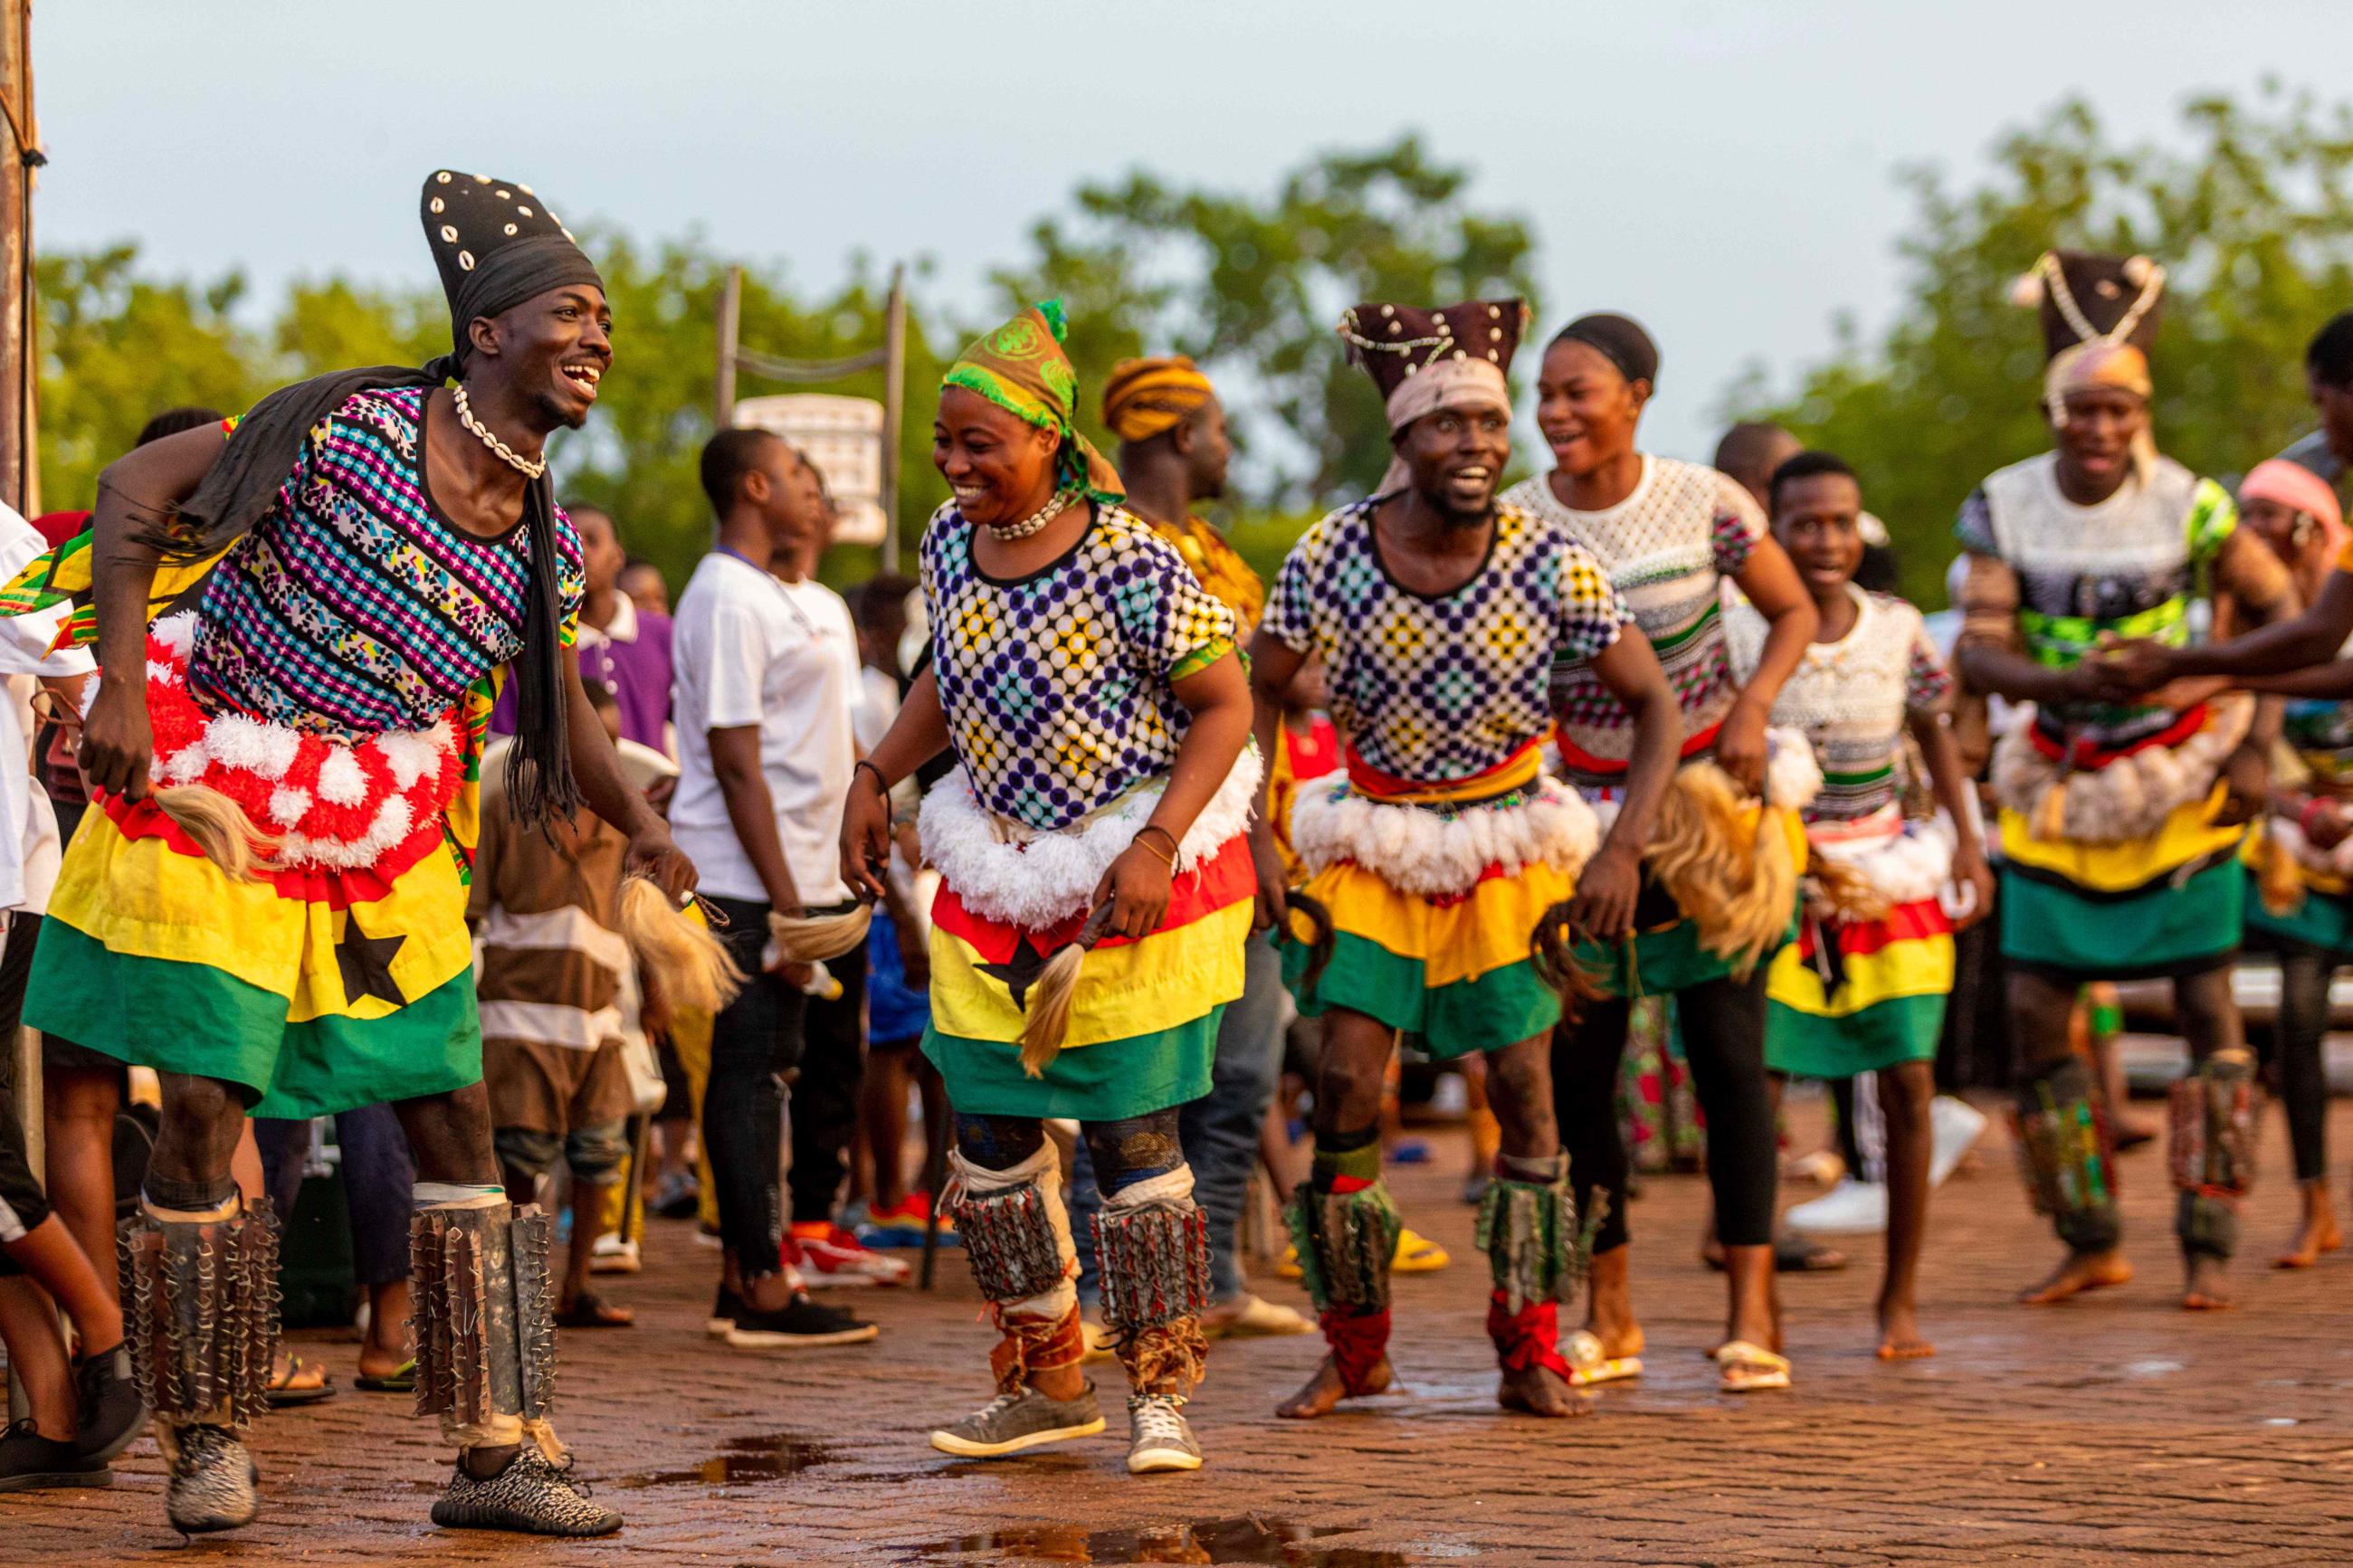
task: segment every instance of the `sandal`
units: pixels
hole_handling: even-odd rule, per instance
[[[379,1375],[361,1373],[355,1377],[355,1386],[362,1391],[396,1394],[410,1394],[415,1392],[417,1382],[416,1360],[412,1357],[390,1373]]]
[[[1787,1388],[1791,1387],[1791,1363],[1788,1358],[1746,1341],[1736,1340],[1720,1346],[1713,1355],[1720,1369],[1720,1392],[1739,1393]]]
[[[559,1307],[554,1314],[554,1321],[558,1328],[585,1329],[625,1328],[634,1325],[633,1310],[613,1305],[588,1289],[582,1289],[568,1305]]]
[[[1609,1358],[1600,1339],[1589,1331],[1581,1329],[1570,1333],[1561,1343],[1569,1369],[1567,1380],[1571,1386],[1580,1388],[1637,1377],[1644,1371],[1641,1355]]]
[[[311,1405],[334,1397],[338,1390],[322,1366],[306,1362],[298,1356],[289,1354],[284,1371],[274,1373],[263,1394],[265,1404],[274,1409]],[[305,1381],[316,1377],[316,1382]]]
[[[1836,1247],[1794,1236],[1784,1236],[1774,1246],[1774,1265],[1777,1273],[1805,1273],[1839,1271],[1848,1267],[1848,1257]]]

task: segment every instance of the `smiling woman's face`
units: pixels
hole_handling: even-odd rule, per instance
[[[1586,342],[1572,339],[1554,342],[1546,351],[1538,374],[1537,422],[1560,469],[1573,476],[1584,476],[1633,449],[1637,425],[1651,389],[1648,381],[1630,381],[1606,355]]]
[[[951,487],[959,513],[975,526],[1007,526],[1038,511],[1053,495],[1058,438],[1053,431],[1031,424],[977,394],[959,385],[943,390],[934,430],[933,461]]]

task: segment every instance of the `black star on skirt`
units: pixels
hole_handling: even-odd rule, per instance
[[[1018,940],[1015,951],[1009,962],[1003,963],[981,963],[975,966],[978,972],[998,980],[1008,985],[1016,1009],[1026,1009],[1027,991],[1047,966],[1048,955],[1040,952],[1031,942],[1025,931]]]
[[[406,939],[403,933],[371,938],[363,933],[354,910],[347,912],[344,934],[335,949],[346,1000],[354,1004],[364,996],[374,996],[396,1007],[405,1006],[408,1000],[391,975],[390,963]]]

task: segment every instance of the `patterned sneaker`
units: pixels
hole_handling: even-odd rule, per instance
[[[436,1526],[506,1531],[564,1537],[591,1537],[609,1534],[620,1528],[624,1520],[617,1512],[592,1500],[586,1482],[572,1479],[570,1458],[559,1465],[528,1443],[504,1468],[489,1479],[476,1479],[459,1463],[448,1488],[430,1510]]]
[[[1106,1426],[1091,1381],[1078,1397],[1065,1401],[1054,1400],[1031,1386],[997,1396],[981,1409],[949,1426],[931,1432],[932,1446],[944,1452],[965,1458],[997,1458],[1042,1445],[1099,1435]]]
[[[850,1232],[823,1222],[796,1223],[792,1227],[793,1239],[797,1243],[809,1288],[881,1286],[895,1286],[904,1284],[911,1271],[907,1262],[870,1250]]]
[[[167,1520],[179,1531],[190,1535],[234,1529],[250,1522],[258,1512],[258,1470],[243,1445],[228,1430],[209,1424],[180,1426],[174,1435],[178,1454],[173,1461],[165,1496]]]
[[[1185,1401],[1170,1394],[1138,1394],[1128,1399],[1132,1436],[1127,1468],[1134,1475],[1198,1470],[1203,1465],[1202,1452],[1181,1410]]]

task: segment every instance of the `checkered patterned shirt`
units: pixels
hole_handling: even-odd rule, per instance
[[[932,631],[935,675],[952,745],[986,808],[1037,831],[1057,831],[1171,771],[1190,720],[1172,686],[1234,649],[1234,614],[1203,588],[1177,551],[1142,520],[1117,506],[1100,506],[1081,542],[1050,565],[1017,580],[983,575],[973,557],[973,526],[949,503],[933,516],[921,546],[921,580]]]
[[[1589,658],[1611,645],[1631,616],[1594,558],[1562,530],[1514,505],[1498,506],[1489,555],[1474,577],[1450,594],[1425,596],[1401,586],[1386,568],[1374,532],[1375,498],[1332,513],[1312,527],[1284,560],[1261,626],[1287,647],[1324,658],[1332,716],[1357,755],[1376,770],[1419,784],[1441,784],[1473,776],[1504,763],[1550,727],[1547,685],[1556,661]]]

